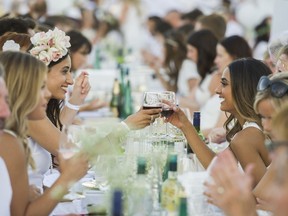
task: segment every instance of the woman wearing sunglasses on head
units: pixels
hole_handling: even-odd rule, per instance
[[[254,107],[255,111],[261,116],[261,120],[264,132],[266,133],[271,140],[275,140],[272,131],[272,124],[271,126],[272,119],[277,110],[279,110],[285,104],[288,102],[288,72],[283,72],[281,73],[277,73],[270,77],[265,76],[260,78],[257,88],[258,91],[255,98]],[[259,203],[259,207],[263,209],[269,209],[269,203],[266,203],[270,194],[270,192],[266,189],[271,187],[271,180],[275,177],[273,171],[269,168],[259,183],[254,189],[253,192],[256,198],[258,198]],[[271,165],[273,167],[273,159]]]
[[[254,168],[251,163],[245,173],[239,171],[236,160],[231,151],[227,150],[221,153],[220,153],[211,170],[210,174],[213,179],[213,183],[206,182],[206,191],[205,193],[208,197],[208,201],[216,205],[222,209],[227,216],[267,215],[286,216],[288,211],[288,148],[288,103],[286,102],[275,114],[271,122],[272,129],[271,134],[273,133],[274,141],[269,143],[268,148],[273,159],[268,171],[266,171],[274,174],[271,176],[269,184],[263,189],[267,192],[265,204],[269,204],[270,212],[256,211],[258,207],[255,204],[255,199],[251,191],[253,178],[250,171]]]
[[[257,89],[258,82],[261,76],[266,76],[272,73],[270,70],[263,62],[250,58],[246,59],[240,59],[232,62],[224,70],[222,74],[221,83],[217,88],[216,92],[219,96],[221,100],[220,109],[230,114],[224,125],[226,129],[226,139],[230,144],[229,146],[244,170],[249,163],[255,163],[255,168],[252,173],[254,178],[253,187],[257,184],[265,173],[267,167],[270,163],[267,151],[264,144],[265,136],[262,130],[261,121],[259,117],[253,109],[253,104]],[[175,106],[173,107],[174,113],[167,119],[171,123],[182,130],[190,146],[204,167],[207,168],[216,154],[201,140],[193,126],[179,107]]]

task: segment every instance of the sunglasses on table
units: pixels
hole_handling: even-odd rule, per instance
[[[288,147],[288,141],[276,141],[266,140],[265,143],[265,145],[269,152],[273,152],[278,148],[282,146],[284,147]]]
[[[269,87],[270,89],[271,94],[273,97],[280,98],[282,97],[287,93],[288,89],[288,85],[283,82],[279,80],[272,81],[266,76],[262,76],[259,81],[257,87],[257,91],[261,92],[267,90]]]

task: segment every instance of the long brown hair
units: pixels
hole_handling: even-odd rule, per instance
[[[232,94],[233,102],[236,110],[241,117],[247,121],[257,123],[261,128],[261,120],[253,108],[254,99],[257,92],[257,86],[259,79],[263,76],[267,76],[271,74],[271,70],[262,62],[258,60],[251,58],[244,58],[233,61],[228,67],[230,74]],[[227,132],[226,138],[229,142],[236,133],[242,130],[242,127],[236,118],[232,113],[228,118],[224,124]],[[231,124],[233,125],[231,128]]]

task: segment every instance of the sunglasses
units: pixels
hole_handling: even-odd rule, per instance
[[[288,85],[283,82],[279,80],[272,81],[266,76],[262,76],[259,81],[257,87],[257,91],[261,92],[266,90],[266,89],[270,88],[271,95],[274,97],[279,98],[283,97],[287,92],[288,90]]]
[[[288,147],[288,141],[276,141],[266,140],[265,143],[265,145],[269,152],[273,152],[278,148],[282,146],[284,147]]]

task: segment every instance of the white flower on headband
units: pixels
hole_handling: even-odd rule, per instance
[[[20,51],[20,45],[13,40],[7,40],[4,44],[2,48],[3,53],[5,51]]]
[[[55,27],[54,31],[50,30],[45,33],[46,32],[41,32],[37,33],[30,39],[31,41],[34,46],[30,51],[30,53],[38,59],[45,63],[47,65],[49,65],[51,61],[56,62],[68,53],[68,49],[71,45],[69,41],[70,41],[70,37],[66,36],[65,32],[62,31]]]

